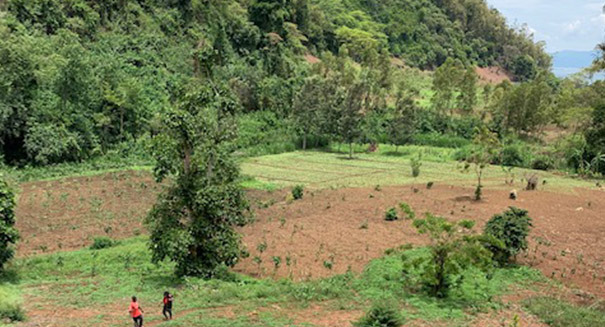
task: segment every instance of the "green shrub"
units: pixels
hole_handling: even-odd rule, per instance
[[[505,166],[520,167],[527,167],[527,159],[530,155],[527,151],[527,145],[519,143],[514,143],[512,144],[508,144],[503,147],[497,155],[496,157],[492,158],[492,163],[501,165]]]
[[[393,306],[386,303],[381,303],[379,304],[373,305],[371,309],[358,321],[353,324],[354,326],[359,327],[399,327],[403,325],[404,321],[403,317],[400,314],[396,307]]]
[[[545,155],[541,155],[533,160],[531,164],[531,168],[537,170],[545,170],[543,171],[554,169],[556,165],[554,160],[551,156]]]
[[[295,200],[299,200],[303,198],[304,192],[304,186],[302,185],[296,185],[292,190],[292,196],[294,199]]]
[[[527,237],[532,226],[531,219],[528,215],[528,211],[511,207],[503,213],[495,215],[488,221],[484,229],[485,234],[501,241],[505,245],[501,248],[490,248],[493,254],[493,258],[502,265],[507,264],[511,258],[527,248],[528,244]]]
[[[93,243],[90,247],[91,250],[98,250],[108,248],[115,246],[117,242],[108,237],[103,236],[101,237],[95,237],[93,241]]]
[[[398,216],[397,211],[395,208],[391,208],[387,210],[385,214],[385,220],[388,221],[393,221],[398,220]]]
[[[404,283],[409,287],[418,287],[433,297],[442,298],[448,297],[450,290],[456,287],[461,281],[460,275],[468,268],[474,267],[482,271],[486,271],[492,267],[491,253],[484,246],[483,236],[473,233],[474,221],[462,220],[456,223],[450,222],[444,218],[427,213],[425,219],[416,219],[413,224],[419,234],[426,234],[430,240],[429,248],[430,256],[412,259],[402,256],[403,266]],[[410,273],[414,271],[419,271],[419,273]]]

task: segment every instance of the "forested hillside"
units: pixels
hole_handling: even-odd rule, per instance
[[[0,153],[8,164],[43,164],[79,160],[105,153],[121,144],[124,151],[140,148],[132,145],[154,133],[163,111],[170,107],[194,74],[215,74],[231,88],[244,111],[270,111],[274,120],[292,112],[294,98],[310,70],[302,55],[311,54],[323,58],[326,53],[338,54],[345,48],[347,56],[364,65],[393,56],[402,58],[406,65],[425,69],[440,66],[450,56],[466,64],[499,65],[517,73],[518,79],[531,78],[539,68],[549,68],[549,56],[522,31],[517,31],[507,26],[503,17],[480,0],[387,0],[137,0],[10,0],[0,2]]]

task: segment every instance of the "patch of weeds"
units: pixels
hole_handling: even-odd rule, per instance
[[[356,327],[399,327],[404,324],[404,320],[396,306],[385,301],[382,301],[381,303],[373,305],[369,311],[358,321],[353,324]]]
[[[406,202],[401,202],[399,205],[400,208],[404,214],[405,219],[407,219],[412,220],[416,218],[416,214],[415,213],[409,204],[405,203]]]
[[[117,243],[117,242],[110,238],[105,236],[100,236],[102,237],[95,237],[93,241],[93,243],[90,247],[91,250],[98,250],[112,247],[118,244]]]
[[[393,221],[398,220],[398,216],[397,211],[395,208],[391,208],[387,210],[385,214],[385,220],[388,221]]]
[[[538,317],[548,325],[554,327],[586,327],[605,326],[605,312],[595,309],[586,307],[576,306],[552,297],[535,297],[524,301],[523,304],[527,310]]]

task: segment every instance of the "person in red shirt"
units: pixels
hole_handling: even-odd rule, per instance
[[[173,295],[166,291],[165,293],[164,291],[163,306],[163,314],[166,320],[172,320],[172,309],[173,299],[174,301]]]
[[[137,301],[137,297],[133,295],[132,300],[132,301],[129,307],[129,312],[134,322],[134,327],[143,327],[143,309],[142,309]]]

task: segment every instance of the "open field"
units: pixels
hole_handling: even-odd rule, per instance
[[[23,236],[13,268],[21,277],[10,284],[20,288],[29,320],[18,326],[82,326],[88,322],[96,326],[125,326],[128,322],[125,312],[128,295],[138,294],[148,308],[148,326],[348,326],[362,315],[370,303],[386,297],[398,302],[412,326],[506,326],[518,315],[522,326],[548,326],[522,308],[526,306],[541,318],[544,302],[523,302],[536,296],[547,296],[581,304],[590,304],[605,297],[604,243],[600,241],[605,233],[605,193],[591,182],[549,173],[539,172],[548,182],[535,192],[520,191],[517,202],[507,199],[510,188],[522,189],[523,183],[518,176],[515,186],[504,185],[504,172],[498,167],[489,167],[483,202],[471,201],[475,174],[460,171],[457,163],[450,160],[452,149],[405,147],[397,154],[360,154],[352,161],[339,154],[318,152],[298,152],[247,159],[242,167],[250,201],[255,209],[255,222],[239,230],[251,255],[235,267],[236,275],[213,281],[173,278],[170,264],[151,265],[142,221],[161,188],[145,170],[106,173],[21,184],[17,208],[18,226]],[[406,202],[418,213],[431,212],[452,219],[474,219],[482,226],[490,217],[512,205],[527,209],[534,220],[529,252],[518,259],[526,266],[536,269],[515,268],[482,285],[471,304],[444,303],[411,293],[402,292],[398,254],[384,257],[385,251],[406,244],[420,246],[426,243],[426,238],[417,234],[408,220],[384,221],[385,210]],[[179,319],[168,323],[161,322],[156,299],[166,287],[177,294]],[[122,241],[117,247],[96,251],[86,249],[96,236],[108,236]],[[409,158],[421,149],[425,155],[420,177],[416,180],[410,177]],[[289,200],[290,186],[305,184],[304,198],[298,201]],[[256,249],[261,242],[267,245],[263,254]],[[427,181],[436,181],[432,189],[425,188]]]
[[[451,159],[454,149],[413,146],[401,147],[397,154],[394,147],[383,146],[380,153],[358,153],[352,161],[346,155],[323,152],[295,152],[252,158],[245,161],[242,165],[242,172],[261,181],[284,187],[299,184],[314,188],[366,187],[380,185],[402,185],[414,183],[425,183],[432,181],[442,184],[472,186],[476,183],[475,170],[463,171],[463,165]],[[546,183],[541,189],[564,192],[572,191],[576,187],[596,189],[594,182],[568,177],[561,173],[555,173],[514,168],[516,185],[505,185],[506,174],[500,166],[490,166],[484,173],[484,185],[494,188],[519,189],[524,188],[523,179],[535,173]],[[423,163],[420,176],[415,180],[411,175],[410,158],[422,152]],[[357,150],[363,150],[359,146]]]

